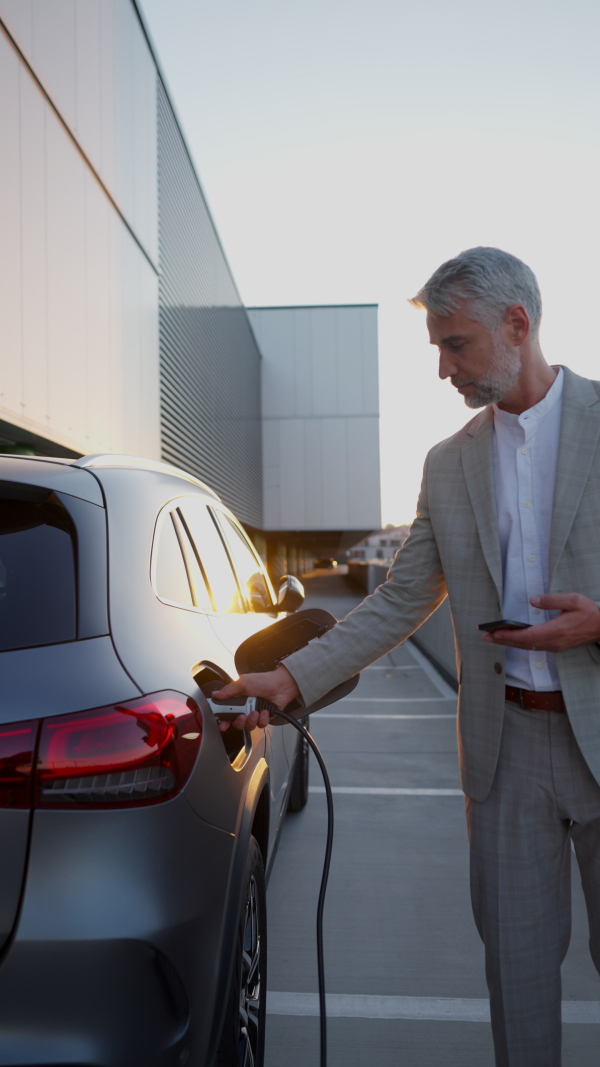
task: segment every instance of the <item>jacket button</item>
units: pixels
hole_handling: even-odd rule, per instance
[[[497,674],[501,674],[503,669],[501,663],[497,662],[494,665],[494,669]]]

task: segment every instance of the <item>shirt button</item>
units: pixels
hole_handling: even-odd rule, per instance
[[[502,672],[502,667],[501,663],[497,662],[494,665],[494,670],[497,674],[501,674]]]
[[[521,454],[523,455],[527,455],[528,451],[527,448],[522,448],[521,450]]]
[[[539,614],[541,613],[541,609],[537,608],[534,609],[534,614],[538,615]]]
[[[524,505],[526,508],[530,508],[532,506],[530,501],[526,501],[525,500]]]
[[[531,554],[530,556],[529,554],[529,561],[534,562],[536,558],[535,555]]]
[[[535,665],[537,667],[535,668],[541,669],[543,666],[543,662],[541,661],[537,661]]]

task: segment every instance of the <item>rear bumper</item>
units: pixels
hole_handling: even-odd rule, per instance
[[[217,981],[223,957],[223,938],[228,914],[237,841],[234,836],[202,822],[182,795],[161,805],[127,811],[36,811],[21,916],[0,967],[0,1067],[68,1067],[200,1067],[204,1065],[214,1023]]]
[[[189,1013],[175,991],[171,990],[163,959],[148,943],[124,941],[31,944],[16,942],[0,970],[0,1063],[4,1067],[20,1065],[98,1065],[179,1067],[187,1061]]]

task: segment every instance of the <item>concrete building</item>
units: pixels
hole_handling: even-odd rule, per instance
[[[262,354],[262,423],[264,524],[271,553],[282,556],[285,545],[306,561],[323,555],[344,558],[344,549],[371,529],[380,513],[379,469],[379,418],[377,316],[376,305],[318,307],[251,308],[247,311]]]
[[[369,307],[245,310],[207,205],[143,18],[134,0],[0,0],[0,230],[4,236],[0,267],[0,448],[72,456],[96,452],[120,452],[167,460],[207,480],[246,525],[262,552],[271,555],[273,572],[304,570],[312,553],[332,555],[380,523],[376,308]]]

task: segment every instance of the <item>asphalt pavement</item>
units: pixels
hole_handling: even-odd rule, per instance
[[[326,981],[329,1013],[329,1067],[494,1067],[482,949],[470,910],[468,857],[463,798],[459,784],[455,730],[456,694],[410,641],[363,672],[359,686],[349,698],[311,717],[311,728],[326,761],[334,790],[335,841],[325,914]],[[269,887],[269,980],[266,1067],[317,1067],[319,1060],[315,918],[326,831],[325,799],[318,766],[312,761],[310,799],[304,811],[287,817]],[[563,1067],[597,1067],[600,1062],[600,980],[588,956],[586,915],[575,861],[573,865],[573,937],[563,969],[563,1015],[564,1019]],[[361,600],[341,575],[326,575],[307,579],[307,606],[328,608],[340,619]]]

